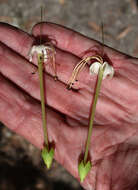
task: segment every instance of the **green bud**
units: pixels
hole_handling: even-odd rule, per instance
[[[51,147],[49,151],[47,147],[45,147],[42,149],[42,153],[41,154],[45,164],[46,164],[47,168],[49,169],[51,166],[53,160],[54,154],[54,149],[52,148]]]
[[[80,181],[83,182],[85,178],[91,169],[92,167],[91,162],[89,161],[86,163],[85,164],[83,160],[79,163],[78,168],[78,170],[80,178]]]

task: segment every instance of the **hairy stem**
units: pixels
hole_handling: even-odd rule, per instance
[[[90,142],[92,133],[93,125],[94,118],[95,114],[96,106],[98,98],[98,97],[100,90],[101,85],[103,77],[104,68],[100,67],[99,70],[98,75],[98,79],[97,81],[95,93],[92,108],[91,106],[91,111],[89,123],[89,127],[87,140],[86,145],[84,157],[84,163],[86,163],[88,158],[88,154]]]

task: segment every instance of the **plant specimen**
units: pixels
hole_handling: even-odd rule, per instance
[[[40,45],[36,45],[32,46],[29,56],[29,61],[32,62],[33,55],[35,54],[37,55],[38,67],[39,76],[40,86],[41,107],[42,113],[42,121],[44,136],[44,146],[42,150],[42,157],[48,169],[50,168],[53,160],[54,154],[54,148],[51,146],[50,145],[48,138],[47,126],[46,113],[45,100],[44,83],[44,79],[43,75],[44,75],[43,71],[44,69],[44,64],[50,61],[54,70],[54,75],[55,81],[57,78],[56,68],[55,61],[55,54],[56,52],[53,45],[49,43],[43,44],[41,44],[41,36],[40,37]],[[41,22],[42,20],[42,7],[41,9]],[[41,34],[41,32],[39,33]]]
[[[102,57],[100,55],[96,55],[94,56],[90,56],[83,59],[76,65],[68,82],[67,89],[71,89],[75,81],[77,81],[77,77],[80,71],[84,68],[86,64],[90,63],[90,61],[93,61],[89,68],[89,73],[90,75],[97,74],[98,76],[95,91],[93,99],[93,103],[90,111],[89,126],[88,134],[86,143],[84,156],[82,160],[79,162],[78,167],[78,172],[80,177],[80,181],[83,182],[85,178],[91,169],[92,168],[92,164],[89,158],[88,159],[88,155],[90,143],[92,133],[94,117],[95,116],[96,106],[100,90],[101,84],[102,84],[102,80],[108,77],[108,78],[112,78],[114,74],[114,70],[112,66],[107,63],[109,62],[104,61]]]
[[[29,54],[29,61],[32,62],[33,56],[35,53],[40,54],[42,55],[44,63],[47,63],[49,61],[54,71],[54,79],[57,80],[57,74],[55,60],[55,56],[56,52],[54,46],[53,47],[52,43],[44,43],[46,44],[34,45],[31,49],[31,50]]]

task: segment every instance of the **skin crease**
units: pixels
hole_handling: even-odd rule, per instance
[[[115,74],[112,80],[105,79],[102,83],[102,87],[100,93],[96,110],[95,123],[92,135],[91,142],[90,154],[93,165],[92,169],[85,180],[81,185],[88,190],[135,190],[138,188],[137,184],[138,178],[138,100],[138,89],[137,91],[138,82],[137,78],[138,74],[138,59],[127,56],[107,47],[104,47],[104,52],[109,59],[115,70]],[[77,167],[79,155],[84,151],[87,134],[87,127],[90,108],[96,80],[96,76],[89,76],[89,68],[88,64],[79,75],[78,80],[74,85],[74,90],[68,91],[66,85],[74,67],[81,59],[84,54],[88,52],[92,55],[97,54],[94,52],[101,52],[102,48],[99,43],[75,32],[58,25],[49,23],[44,23],[42,29],[42,34],[46,36],[51,37],[56,40],[56,58],[57,72],[59,80],[55,82],[52,76],[54,73],[49,62],[45,67],[46,73],[45,73],[47,105],[48,105],[47,111],[48,113],[47,117],[49,140],[55,142],[55,159],[61,164],[75,177],[79,180]],[[40,28],[39,24],[34,27],[32,31],[33,37],[12,26],[0,22],[0,74],[0,120],[9,128],[24,137],[38,148],[42,148],[43,144],[43,131],[41,125],[41,114],[39,88],[39,81],[37,73],[34,75],[31,74],[36,68],[37,63],[34,57],[34,64],[29,63],[28,56],[30,49],[35,41],[35,37],[39,35]]]

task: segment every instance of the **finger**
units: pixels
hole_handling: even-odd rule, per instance
[[[28,34],[20,29],[17,28],[8,24],[4,23],[0,23],[0,41],[18,53],[23,56],[27,58],[28,58],[28,54],[32,45],[34,42],[35,41],[33,37]]]
[[[52,37],[56,40],[57,44],[57,47],[67,51],[72,52],[76,55],[78,56],[88,49],[92,46],[94,47],[96,42],[96,46],[98,43],[93,40],[86,37],[78,33],[59,25],[54,24],[50,23],[43,23],[42,27],[43,35],[47,35],[52,38]],[[138,59],[135,59],[120,53],[116,51],[109,48],[104,48],[104,50],[107,50],[108,55],[111,59],[111,63],[112,63],[115,70],[115,76],[119,79],[118,75],[122,77],[126,78],[132,82],[133,84],[137,85],[138,61]],[[32,31],[35,36],[40,35],[40,24],[37,24],[33,29]],[[112,92],[116,94],[117,91],[121,91],[119,89],[113,88],[111,89],[106,83],[106,87],[112,90]],[[90,84],[87,79],[88,73],[88,71],[83,79],[83,80],[88,82],[87,85],[91,85]],[[119,85],[114,83],[113,82],[113,86],[116,87]],[[111,83],[112,82],[107,83],[110,85]],[[118,81],[119,84],[119,80],[115,80]],[[113,91],[115,90],[116,92]]]
[[[78,56],[84,52],[86,50],[93,45],[98,45],[97,41],[91,40],[80,34],[79,33],[72,30],[56,24],[50,23],[39,23],[34,26],[32,30],[32,34],[35,36],[39,36],[40,35],[40,31],[42,32],[42,35],[45,35],[50,38],[54,40],[55,40],[56,44],[57,47],[63,50],[68,51]],[[40,30],[40,26],[43,29],[41,30]]]
[[[5,23],[0,23],[0,41],[10,48],[18,53],[23,56],[27,58],[28,58],[28,54],[31,48],[34,41],[34,38],[26,33],[13,26],[9,25]],[[75,65],[79,60],[78,58],[72,55],[72,56],[65,52],[63,54],[63,51],[61,56],[61,53],[57,53],[56,59],[58,59],[57,62],[58,62],[57,66],[59,65],[58,69],[59,75],[61,80],[67,84],[67,82]],[[49,65],[47,67],[48,73],[49,71],[52,75],[53,73],[51,67],[48,67]],[[3,51],[4,53],[4,50],[1,50],[1,55]],[[60,52],[60,50],[58,50],[56,51]],[[34,63],[37,65],[37,64],[35,61]],[[65,63],[63,64],[61,66],[61,63]],[[72,61],[72,64],[69,63]],[[7,56],[8,58],[8,55]]]
[[[117,78],[116,76],[111,80],[106,79],[102,83],[101,95],[100,95],[97,106],[97,112],[95,118],[96,124],[109,124],[113,120],[117,124],[124,121],[123,120],[131,123],[134,119],[133,118],[137,117],[136,115],[138,107],[138,103],[137,98],[138,94],[137,87],[137,82],[136,78],[138,71],[138,66],[133,64],[131,59],[125,59],[126,64],[120,68],[120,70],[116,72]],[[78,78],[78,82],[75,82],[74,85],[75,89],[78,89],[78,93],[76,93],[77,96],[73,102],[70,100],[72,95],[69,92],[69,95],[64,94],[65,98],[64,101],[68,102],[69,100],[70,107],[68,103],[70,110],[74,110],[74,114],[79,112],[78,117],[82,118],[81,123],[83,118],[89,118],[89,112],[96,81],[96,76],[89,76],[89,68],[87,65],[80,74]],[[80,60],[77,57],[67,52],[62,51],[59,49],[57,49],[56,60],[57,68],[59,75],[59,79],[66,84],[68,79],[71,74],[76,62]],[[87,110],[85,110],[84,114],[81,114],[85,106]],[[74,102],[80,106],[73,107]],[[106,117],[106,113],[109,117],[110,114],[110,119]],[[65,111],[66,107],[63,113],[70,114]],[[124,97],[122,99],[122,93],[124,93]],[[64,90],[64,86],[60,93]],[[82,104],[80,104],[82,99],[83,98]],[[48,64],[46,68],[48,71]],[[115,116],[117,112],[119,115]],[[128,72],[130,68],[131,72]],[[131,92],[131,98],[130,95],[130,90]],[[124,71],[126,72],[124,76]],[[81,111],[78,110],[81,109]],[[77,119],[77,117],[74,118]]]
[[[5,23],[0,23],[0,41],[10,48],[28,59],[28,54],[32,45],[34,41],[34,38],[26,33],[13,26],[9,25]],[[81,61],[75,56],[69,54],[69,53],[62,51],[62,54],[61,51],[57,49],[58,53],[57,52],[56,58],[59,76],[60,76],[60,80],[67,84],[68,81],[73,69],[76,64],[76,62],[77,62]],[[49,73],[53,75],[53,73],[51,68],[47,63],[47,67],[46,68]],[[4,50],[1,50],[1,55],[3,51],[4,53]],[[37,65],[37,63],[35,62],[33,63]],[[85,73],[84,74],[85,76]]]
[[[55,82],[49,75],[45,75],[46,87],[45,85],[47,100],[47,104],[52,107],[69,116],[85,124],[89,123],[88,122],[89,112],[93,94],[94,90],[92,87],[91,92],[83,89],[78,91],[68,91],[64,83],[59,81]],[[1,51],[3,47],[4,53],[1,54],[1,65],[0,69],[3,75],[4,75],[27,92],[33,97],[40,100],[39,83],[38,75],[31,75],[31,71],[33,71],[35,67],[31,64],[27,64],[29,63],[21,57],[17,55],[9,49],[5,48],[1,44]],[[120,106],[121,102],[125,101],[126,99],[122,101],[122,98],[119,99],[119,103],[113,100],[116,98],[112,92],[110,96],[110,91],[112,91],[112,87],[109,81],[106,82],[110,89],[106,89],[106,96],[102,95],[103,91],[101,91],[101,95],[98,101],[96,113],[95,118],[96,123],[104,125],[110,124],[113,122],[119,124],[126,120],[131,122],[132,118],[131,114],[132,112],[132,108],[130,113],[128,113],[129,105],[126,109],[126,105]],[[113,86],[117,86],[115,84],[118,83],[117,87],[121,87],[118,80],[114,80],[114,85]],[[91,85],[94,85],[95,81],[93,77],[93,83],[91,80]],[[109,95],[109,98],[105,97]],[[112,96],[114,97],[112,100]],[[126,114],[126,110],[127,112],[128,114]],[[118,115],[115,114],[118,113]],[[135,115],[132,116],[135,117]]]
[[[32,75],[31,72],[34,71],[35,67],[22,57],[18,55],[10,49],[6,47],[2,44],[0,44],[0,59],[1,63],[0,72],[6,77],[12,81],[18,86],[22,88],[25,91],[31,96],[39,100],[40,100],[40,94],[39,79],[38,74]],[[60,111],[61,112],[86,123],[88,118],[88,112],[89,112],[86,107],[90,105],[85,106],[86,103],[84,98],[82,94],[78,91],[69,91],[66,89],[66,85],[62,82],[61,81],[57,81],[55,82],[53,78],[50,75],[46,74],[44,75],[45,79],[45,85],[47,101],[47,104],[52,107]],[[81,112],[80,107],[83,105],[84,107],[82,111]],[[80,111],[77,112],[76,110],[80,110]],[[81,105],[80,103],[81,100]]]
[[[103,51],[103,45],[100,43],[81,34],[72,30],[56,24],[50,23],[39,23],[33,27],[32,32],[34,36],[39,36],[41,31],[41,32],[43,36],[46,35],[46,37],[51,39],[55,40],[56,44],[57,47],[61,49],[69,52],[81,58],[86,54],[94,55],[97,54],[101,55]],[[104,55],[105,53],[115,67],[119,67],[121,62],[117,61],[123,59],[126,57],[126,56],[111,48],[109,48],[104,45]],[[43,30],[40,30],[40,26],[42,29]]]

